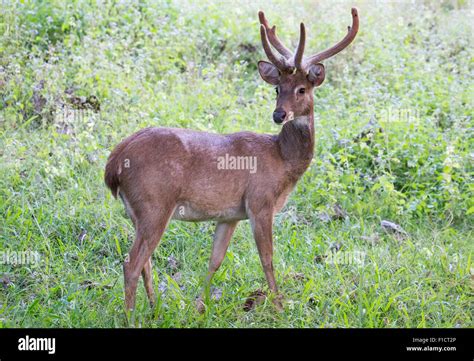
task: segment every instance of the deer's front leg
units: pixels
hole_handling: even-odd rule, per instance
[[[273,242],[272,233],[273,213],[273,209],[263,209],[256,213],[250,213],[250,219],[257,247],[262,265],[270,290],[274,293],[275,297],[273,301],[278,310],[282,310],[283,309],[280,296],[278,294],[278,290],[274,275],[273,260]]]
[[[219,268],[224,258],[229,245],[230,241],[238,222],[236,220],[231,222],[223,222],[217,224],[216,229],[214,236],[212,252],[209,264],[209,268],[204,287],[202,294],[198,298],[196,302],[197,308],[200,313],[203,313],[205,311],[204,300],[206,295],[209,291],[212,278],[214,274]]]

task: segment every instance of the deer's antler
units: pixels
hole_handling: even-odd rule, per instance
[[[356,8],[352,8],[351,12],[352,14],[352,26],[348,26],[348,32],[346,36],[338,43],[330,48],[309,57],[306,61],[307,65],[318,63],[333,56],[341,51],[347,47],[355,38],[359,28],[359,20],[358,13]]]
[[[259,11],[259,18],[261,25],[260,31],[263,48],[269,60],[280,70],[286,72],[293,72],[295,69],[303,71],[309,66],[322,61],[338,53],[348,46],[354,40],[359,28],[359,22],[357,8],[352,8],[352,26],[348,26],[348,34],[338,43],[332,47],[324,51],[311,56],[305,60],[303,56],[305,47],[306,35],[305,27],[303,23],[300,24],[300,36],[298,46],[294,54],[280,41],[276,34],[276,26],[270,27],[268,22],[263,12]],[[279,54],[275,54],[272,50],[271,45],[277,50]]]
[[[292,54],[292,53],[279,39],[276,34],[276,26],[270,27],[266,18],[263,12],[259,10],[259,14],[258,12],[260,22],[265,28],[268,38],[271,44],[281,55],[287,59],[291,58]]]
[[[273,53],[272,49],[269,43],[269,40],[267,36],[267,32],[264,26],[262,25],[261,24],[260,31],[262,44],[265,52],[268,58],[279,70],[283,71],[287,71],[291,72],[290,70],[291,66],[288,64],[287,59],[277,55]]]
[[[303,23],[301,23],[300,26],[300,34],[299,43],[295,54],[293,63],[297,70],[303,70],[303,55],[305,47],[306,35],[305,27]]]

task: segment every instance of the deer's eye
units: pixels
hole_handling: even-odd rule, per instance
[[[303,87],[301,88],[299,88],[298,91],[299,94],[305,94],[306,89]]]

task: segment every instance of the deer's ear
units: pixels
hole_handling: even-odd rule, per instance
[[[258,64],[258,68],[260,75],[264,81],[270,84],[274,85],[278,85],[280,81],[280,73],[277,67],[274,65],[268,62],[264,61],[259,61]]]
[[[318,86],[322,84],[325,78],[325,69],[323,64],[319,63],[318,64],[314,64],[309,67],[307,78],[313,85],[314,86]]]

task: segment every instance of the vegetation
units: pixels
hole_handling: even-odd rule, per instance
[[[245,130],[277,134],[280,127],[271,122],[275,92],[259,78],[255,63],[264,57],[259,38],[257,11],[262,8],[287,44],[296,45],[299,20],[305,22],[309,31],[307,49],[320,50],[340,40],[350,22],[350,3],[276,2],[244,3],[178,0],[140,1],[2,1],[0,21],[0,256],[0,327],[473,327],[473,160],[473,101],[474,47],[469,2],[456,1],[401,3],[375,1],[358,4],[362,28],[353,45],[326,63],[326,82],[315,91],[315,115],[317,144],[313,163],[298,185],[285,209],[274,220],[276,278],[285,297],[285,311],[279,314],[268,299],[247,312],[242,308],[249,295],[266,284],[248,223],[240,222],[223,265],[214,278],[213,299],[202,316],[196,311],[194,301],[200,290],[210,254],[213,224],[172,222],[154,256],[154,280],[159,299],[156,308],[149,308],[143,287],[140,283],[135,318],[127,322],[123,304],[122,264],[135,233],[121,203],[113,199],[103,182],[103,171],[108,154],[121,139],[146,126],[173,126],[223,133]],[[7,252],[38,252],[40,261],[14,265]],[[385,220],[398,224],[407,233],[380,224]]]

